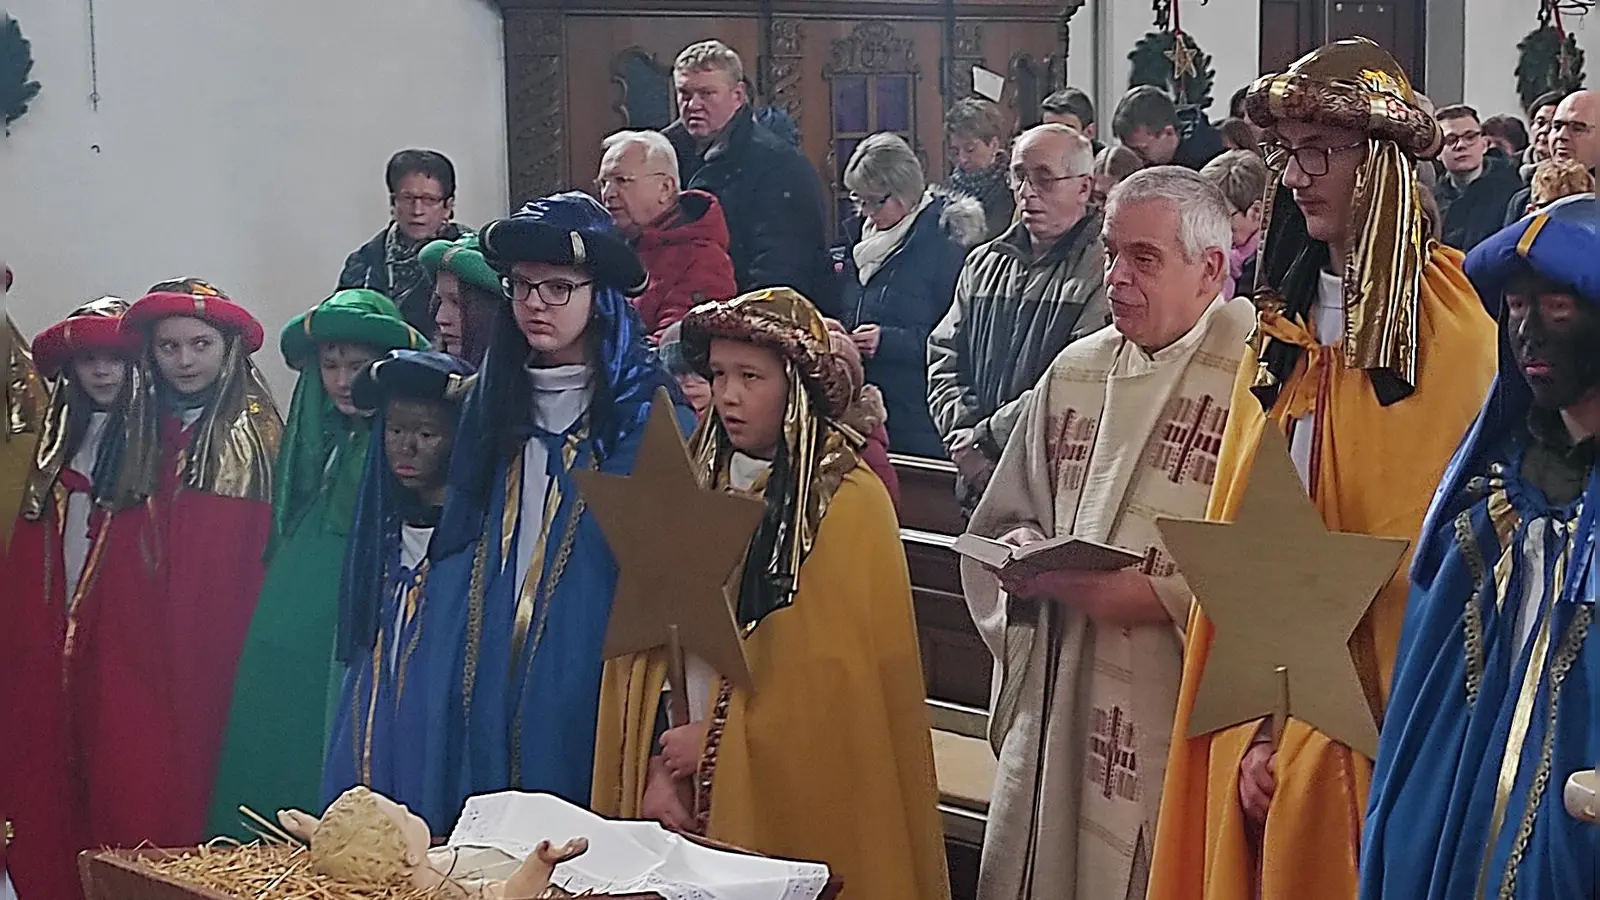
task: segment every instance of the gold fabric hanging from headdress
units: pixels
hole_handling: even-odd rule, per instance
[[[86,424],[90,410],[73,408],[75,404],[87,404],[87,396],[79,389],[71,385],[71,366],[63,366],[52,380],[50,405],[43,418],[40,437],[24,489],[20,513],[25,520],[36,521],[42,516],[56,482],[72,451],[73,430]],[[82,317],[117,319],[126,311],[129,303],[117,297],[103,297],[74,309],[68,316],[69,320]],[[118,399],[127,398],[132,385],[132,366]]]
[[[740,621],[749,629],[768,613],[791,602],[802,563],[811,550],[828,505],[846,474],[858,465],[861,439],[836,423],[853,399],[854,385],[843,362],[833,354],[826,326],[811,303],[791,288],[768,288],[694,308],[684,322],[682,343],[687,361],[709,379],[709,343],[716,337],[769,347],[784,361],[788,378],[788,397],[782,430],[783,442],[767,490],[768,513],[750,548],[752,558],[765,561],[766,597],[747,596],[748,590],[740,591]],[[708,415],[691,441],[690,450],[700,482],[706,487],[726,488],[733,446],[715,412]]]
[[[260,342],[259,326],[223,293],[197,278],[157,284],[151,294],[189,293],[193,302],[193,312],[173,312],[210,321],[216,310],[208,311],[208,304],[234,311],[254,326],[253,345],[246,347],[244,337],[225,321],[211,321],[224,333],[226,347],[213,398],[192,428],[191,440],[178,462],[178,475],[183,487],[221,496],[270,502],[273,466],[284,429],[281,417],[262,376],[251,360],[251,352]],[[157,392],[158,376],[150,338],[146,333],[139,359],[130,376],[133,386],[126,414],[126,450],[113,505],[118,509],[144,501],[158,489],[163,456],[158,426],[165,407]],[[138,315],[139,306],[152,298],[148,296],[132,306],[128,318]]]
[[[28,351],[28,345],[0,304],[0,375],[5,379],[0,385],[0,469],[0,552],[7,548],[24,490],[48,398],[47,392]]]
[[[1417,376],[1417,297],[1429,247],[1415,162],[1438,155],[1443,132],[1419,102],[1402,69],[1384,49],[1362,37],[1328,44],[1295,62],[1286,72],[1264,76],[1251,85],[1244,104],[1252,122],[1267,130],[1284,120],[1316,123],[1360,132],[1368,136],[1366,157],[1357,174],[1345,268],[1342,273],[1345,322],[1342,350],[1346,366],[1366,370],[1385,404],[1414,392]],[[1314,251],[1299,209],[1276,189],[1287,160],[1278,161],[1264,199],[1264,231],[1255,296],[1259,310],[1298,318],[1308,316],[1312,296],[1285,298],[1282,276],[1297,260]],[[1259,362],[1253,389],[1269,408],[1299,353],[1258,328],[1250,340]]]

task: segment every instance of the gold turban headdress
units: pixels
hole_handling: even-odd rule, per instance
[[[853,401],[856,387],[846,362],[833,353],[828,330],[812,303],[789,287],[758,289],[730,300],[707,303],[694,308],[682,324],[682,346],[687,362],[709,379],[709,344],[716,337],[763,346],[773,350],[784,363],[789,383],[782,435],[765,491],[766,513],[750,544],[739,587],[738,619],[746,629],[754,628],[765,615],[792,602],[801,564],[811,550],[830,501],[847,473],[857,466],[862,438],[836,422]],[[702,486],[726,489],[728,465],[733,449],[716,414],[709,415],[691,442],[690,451]]]
[[[1410,395],[1416,386],[1417,362],[1418,296],[1430,241],[1417,179],[1416,160],[1435,157],[1442,145],[1442,133],[1392,56],[1368,38],[1353,38],[1329,43],[1298,60],[1282,73],[1263,76],[1251,85],[1244,102],[1252,123],[1267,130],[1287,119],[1358,131],[1367,137],[1366,158],[1357,173],[1342,279],[1345,317],[1342,351],[1346,367],[1366,369],[1380,401],[1386,405]],[[1304,219],[1288,191],[1277,187],[1288,158],[1268,159],[1275,173],[1265,196],[1265,234],[1260,252],[1255,297],[1259,310],[1301,319],[1309,315],[1326,250],[1307,235]],[[1293,369],[1300,349],[1265,335],[1259,326],[1251,339],[1259,364],[1253,388],[1264,405],[1271,407],[1283,380]]]

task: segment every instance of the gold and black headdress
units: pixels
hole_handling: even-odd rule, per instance
[[[770,347],[785,363],[789,384],[782,436],[765,491],[766,513],[751,543],[740,585],[738,612],[741,625],[752,629],[765,615],[792,602],[801,564],[810,552],[829,504],[846,474],[859,464],[860,437],[836,424],[854,398],[855,387],[845,362],[833,354],[828,332],[814,305],[792,288],[763,288],[729,300],[696,306],[682,324],[682,347],[687,362],[709,379],[709,349],[713,337]],[[708,416],[692,440],[690,451],[702,486],[725,488],[733,447],[715,413]]]
[[[1251,85],[1245,100],[1247,114],[1255,125],[1269,130],[1282,121],[1309,122],[1357,131],[1367,136],[1367,156],[1357,174],[1345,268],[1342,274],[1345,319],[1342,350],[1346,366],[1366,370],[1382,404],[1397,402],[1415,390],[1417,371],[1418,294],[1430,244],[1416,173],[1416,160],[1435,157],[1442,145],[1442,133],[1393,57],[1369,39],[1355,38],[1330,43],[1295,62],[1283,73],[1264,76]],[[1318,273],[1328,260],[1327,247],[1309,238],[1303,217],[1288,191],[1274,177],[1265,198],[1265,227],[1255,294],[1258,310],[1304,319],[1315,301]],[[1258,327],[1251,340],[1259,365],[1253,388],[1262,403],[1270,408],[1301,349],[1268,336]],[[1269,160],[1280,178],[1287,160]]]

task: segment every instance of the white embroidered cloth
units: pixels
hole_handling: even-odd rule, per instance
[[[652,822],[607,820],[550,794],[505,792],[469,798],[445,850],[457,852],[453,876],[504,878],[544,840],[558,846],[573,838],[586,838],[590,846],[585,854],[556,868],[553,882],[571,893],[656,893],[668,900],[816,900],[826,886],[830,873],[825,865],[784,861],[711,849],[685,839]]]

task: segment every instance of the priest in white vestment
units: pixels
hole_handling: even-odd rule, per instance
[[[974,560],[962,560],[962,581],[971,614],[997,665],[989,737],[999,762],[988,818],[978,891],[979,900],[1130,900],[1143,899],[1181,673],[1182,633],[1191,596],[1161,545],[1157,517],[1203,517],[1237,368],[1255,315],[1250,300],[1220,296],[1229,268],[1231,207],[1217,190],[1191,170],[1167,166],[1144,169],[1116,187],[1108,198],[1103,235],[1113,324],[1066,347],[1042,377],[969,526],[970,532],[1020,546],[1052,536],[1073,535],[1122,547],[1144,557],[1144,564],[1115,573],[1056,571],[1004,582]]]

